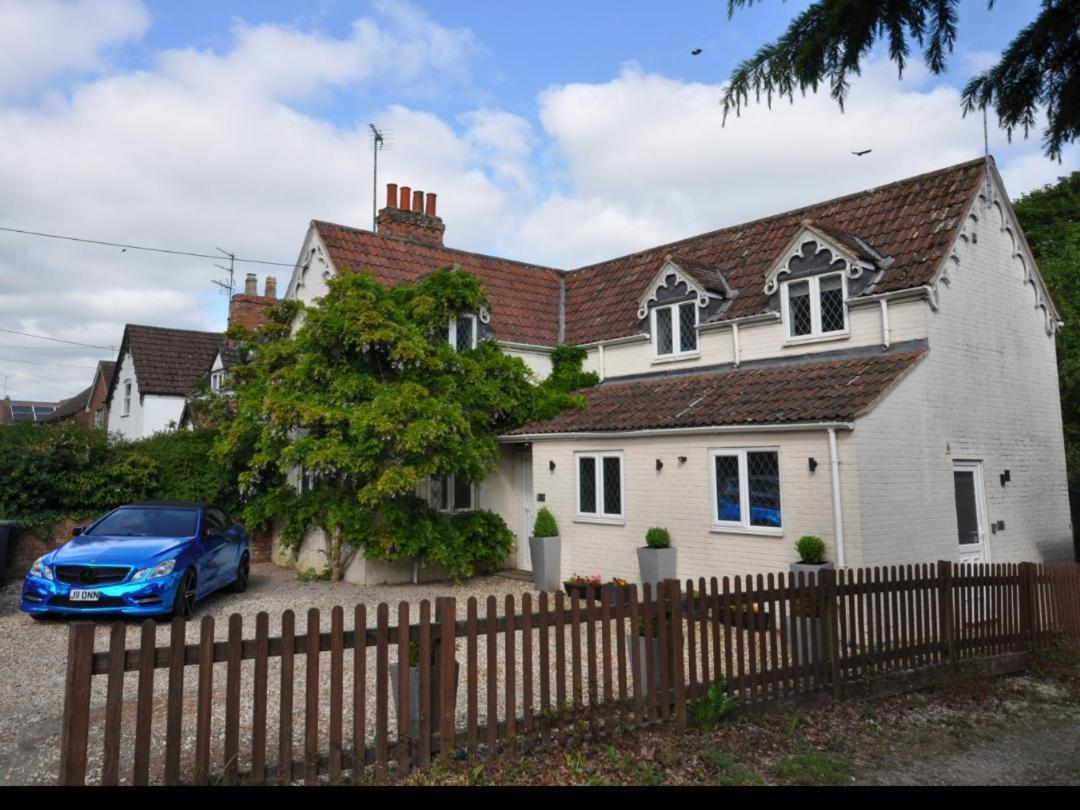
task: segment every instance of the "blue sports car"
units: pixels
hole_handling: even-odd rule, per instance
[[[52,614],[121,614],[137,616],[167,616],[190,618],[196,600],[226,586],[233,592],[245,591],[249,581],[251,552],[249,538],[244,528],[230,521],[223,510],[209,503],[165,501],[128,504],[113,510],[89,527],[75,529],[72,541],[36,560],[24,580],[20,608],[37,618]]]

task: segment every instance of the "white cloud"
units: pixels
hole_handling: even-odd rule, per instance
[[[24,95],[39,88],[56,75],[76,71],[95,71],[101,69],[101,52],[109,46],[140,37],[149,27],[149,17],[140,0],[5,0],[0,5],[0,99],[6,95]]]
[[[723,125],[721,86],[685,82],[628,67],[606,84],[566,84],[550,88],[540,98],[540,119],[568,171],[570,191],[550,198],[534,210],[522,228],[520,249],[529,256],[565,266],[574,266],[789,209],[978,157],[983,147],[981,115],[962,117],[956,88],[932,84],[916,71],[897,82],[894,68],[886,62],[870,65],[855,83],[843,115],[827,94],[752,106]],[[993,130],[990,144],[1012,193],[1018,194],[1068,171],[1043,157],[1038,139],[1007,141],[1003,133]],[[854,157],[852,150],[873,149],[864,157]]]

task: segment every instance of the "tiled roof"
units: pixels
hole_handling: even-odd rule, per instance
[[[103,361],[98,362],[97,374],[98,372],[102,375],[104,384],[106,389],[110,387],[116,367],[116,361]]]
[[[882,255],[894,259],[874,289],[875,293],[915,287],[931,282],[954,240],[986,170],[986,161],[981,159],[770,217],[708,233],[580,269],[566,275],[566,342],[579,344],[636,334],[640,328],[637,316],[638,299],[669,254],[696,260],[720,273],[738,294],[725,316],[731,318],[756,314],[767,310],[767,298],[762,290],[767,272],[803,222],[810,219],[815,226],[857,236]]]
[[[318,231],[338,271],[369,271],[381,282],[389,286],[412,282],[436,270],[456,266],[479,277],[491,303],[491,327],[498,339],[510,342],[551,346],[559,343],[559,271],[490,256],[452,249],[398,237],[393,237],[314,220],[311,225]]]
[[[697,283],[706,290],[723,294],[728,292],[729,286],[722,273],[715,268],[697,260],[679,256],[671,256],[670,260],[677,265]]]
[[[85,410],[90,399],[93,389],[93,384],[76,395],[60,402],[53,413],[49,415],[46,421],[57,421],[74,415]]]
[[[571,409],[548,421],[530,424],[512,431],[509,435],[633,431],[653,429],[775,424],[832,421],[849,421],[867,411],[927,351],[921,343],[896,351],[852,354],[837,353],[795,358],[788,362],[689,374],[662,374],[623,381],[613,380],[582,391],[588,403],[584,409]]]
[[[139,394],[186,396],[193,393],[195,383],[208,373],[223,340],[222,333],[181,330],[128,324],[123,341],[133,358]]]
[[[0,402],[0,424],[10,423],[22,421],[32,421],[39,422],[46,421],[60,403],[32,401],[12,400],[6,398]]]

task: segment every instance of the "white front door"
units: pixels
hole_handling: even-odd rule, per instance
[[[964,564],[974,564],[986,562],[988,558],[988,545],[987,541],[981,462],[954,462],[954,486],[957,517],[959,552],[959,563]]]
[[[535,517],[532,466],[532,454],[531,450],[520,454],[520,475],[523,503],[522,527],[519,534],[518,551],[518,565],[522,570],[531,571],[532,565],[529,538],[532,533]]]

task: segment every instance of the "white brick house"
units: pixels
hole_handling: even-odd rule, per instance
[[[330,273],[367,269],[386,283],[399,283],[449,265],[478,274],[492,301],[492,312],[473,314],[474,338],[491,337],[543,376],[553,347],[564,342],[582,346],[603,383],[585,392],[588,406],[504,435],[498,473],[478,485],[470,504],[497,510],[520,538],[510,567],[529,568],[526,538],[539,503],[553,511],[562,534],[562,572],[638,578],[635,552],[650,525],[667,527],[678,550],[678,575],[695,577],[787,569],[799,535],[821,535],[839,565],[889,565],[941,559],[1003,561],[1066,559],[1072,552],[1054,337],[1060,321],[1024,241],[993,160],[980,160],[572,271],[530,266],[445,248],[433,202],[390,187],[378,234],[313,221],[286,296],[316,301]],[[346,576],[359,583],[404,578],[409,566],[375,566],[358,558]],[[314,565],[320,538],[311,537],[300,556]]]

